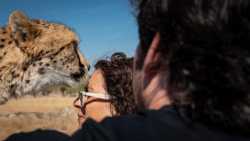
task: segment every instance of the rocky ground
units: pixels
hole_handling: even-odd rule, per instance
[[[33,131],[37,129],[54,129],[63,133],[72,134],[79,126],[77,122],[77,114],[75,110],[72,105],[73,101],[75,97],[55,96],[31,97],[32,96],[23,98],[17,100],[13,99],[9,101],[5,104],[0,106],[0,140],[2,140],[14,133],[24,132],[28,132]]]

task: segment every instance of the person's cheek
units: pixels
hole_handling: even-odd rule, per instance
[[[88,117],[90,117],[98,122],[99,122],[103,119],[108,116],[111,116],[110,103],[102,102],[94,102],[96,103],[92,103],[92,105],[88,105],[89,107],[87,109]]]
[[[103,109],[102,108],[98,102],[94,102],[89,104],[86,106],[86,112],[87,116],[97,121],[98,121],[98,120],[100,117],[100,113],[103,113]]]

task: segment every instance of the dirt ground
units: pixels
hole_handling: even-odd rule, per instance
[[[54,129],[63,133],[72,134],[79,126],[77,120],[77,114],[75,110],[72,105],[74,97],[53,96],[45,96],[41,97],[27,97],[16,100],[17,99],[12,99],[5,104],[0,106],[0,140],[2,140],[14,133],[24,132],[28,132],[33,131],[37,129]]]

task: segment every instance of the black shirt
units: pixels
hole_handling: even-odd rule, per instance
[[[31,132],[26,132],[17,133],[13,134],[3,141],[66,141],[70,140],[70,136],[67,135],[63,133],[57,131],[51,130],[43,130],[39,129]]]
[[[97,123],[93,120],[89,119],[83,124],[82,128],[78,131],[72,136],[72,140],[77,141],[184,141],[182,140],[191,141],[250,141],[250,138],[245,138],[235,135],[231,135],[219,130],[211,129],[201,124],[196,123],[188,124],[176,111],[173,107],[165,107],[159,110],[147,110],[143,112],[138,115],[132,115],[107,118],[100,123]]]

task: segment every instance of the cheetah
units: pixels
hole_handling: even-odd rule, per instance
[[[8,24],[4,27],[0,28],[0,103],[5,103],[10,97],[17,97],[45,90],[48,86],[61,85],[73,86],[74,85],[87,80],[88,76],[89,64],[85,57],[80,52],[78,47],[79,39],[77,35],[68,27],[62,24],[52,23],[44,20],[36,19],[31,19],[22,12],[18,11],[15,11],[10,14]]]

